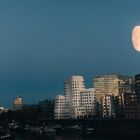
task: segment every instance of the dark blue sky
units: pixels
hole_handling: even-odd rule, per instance
[[[0,3],[0,106],[11,106],[13,100],[18,94],[23,96],[25,103],[34,103],[47,97],[51,98],[58,94],[63,94],[63,80],[72,75],[79,74],[85,77],[86,84],[88,87],[92,86],[92,78],[98,75],[102,74],[117,73],[129,75],[135,75],[136,73],[140,73],[140,53],[136,52],[132,47],[131,40],[131,32],[134,26],[140,24],[140,0],[129,0],[125,1],[121,0],[58,0],[1,0]]]

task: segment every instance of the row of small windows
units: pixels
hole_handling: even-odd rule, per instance
[[[105,109],[104,112],[109,112],[109,109]]]
[[[65,104],[65,102],[60,102],[62,101],[58,102],[55,102],[61,104]]]
[[[60,106],[65,106],[65,104],[59,104],[54,106],[60,107],[58,106],[62,107]]]
[[[82,99],[91,99],[91,97],[82,97]]]
[[[92,105],[92,103],[84,103],[84,105]]]
[[[85,99],[96,99],[96,97],[82,97],[83,101]]]
[[[76,88],[71,91],[75,92],[73,91],[79,91],[79,89],[76,89]]]
[[[78,86],[80,84],[78,83],[76,84],[72,84],[72,86]]]
[[[86,114],[86,112],[77,112],[77,114]]]
[[[95,111],[95,109],[86,109],[86,111]]]
[[[71,102],[80,102],[82,100],[74,100]]]
[[[76,103],[71,104],[74,105],[74,106],[79,104]]]
[[[86,109],[82,108],[83,109],[80,108],[76,110],[79,111],[84,111]]]
[[[86,93],[81,92],[82,96],[95,96],[94,93],[88,94],[84,94]]]
[[[93,91],[83,91],[80,93],[93,93]],[[86,94],[84,95],[89,95],[87,94]]]
[[[82,100],[82,102],[92,102],[92,100]]]
[[[107,106],[111,106],[111,104],[104,104],[102,105],[106,107]]]

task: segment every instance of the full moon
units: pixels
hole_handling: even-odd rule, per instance
[[[135,26],[132,31],[132,40],[133,46],[135,49],[135,50],[140,52],[140,26]]]

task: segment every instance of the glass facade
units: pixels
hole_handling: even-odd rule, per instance
[[[95,78],[94,79],[93,81],[94,85],[94,89],[95,87],[97,101],[98,101],[105,95],[111,95],[118,96],[120,92],[121,93],[129,93],[133,92],[134,78],[129,76],[115,75],[104,75],[100,76],[99,76]]]

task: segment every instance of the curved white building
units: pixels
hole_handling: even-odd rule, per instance
[[[65,96],[61,95],[59,95],[55,98],[54,111],[54,119],[64,119],[65,118],[65,114],[66,102]]]
[[[87,89],[85,89],[85,87],[84,78],[81,76],[73,76],[68,79],[64,81],[64,96],[60,95],[56,97],[55,101],[55,105],[54,114],[55,114],[54,118],[57,119],[68,119],[72,118],[74,119],[79,118],[83,118],[87,116],[87,117],[91,115],[93,116],[95,111],[95,91],[93,88]]]
[[[80,92],[85,89],[85,85],[83,76],[73,76],[68,79],[64,81],[64,94],[66,98],[66,108],[70,109],[69,110],[69,118],[77,118],[78,113],[77,112],[77,107],[79,111],[79,108],[81,108],[81,96]]]
[[[81,100],[80,91],[81,91],[86,88],[85,87],[84,78],[82,76],[73,76],[71,77],[67,80],[65,80],[64,85],[64,94],[66,97],[67,101],[68,101],[70,106],[74,107],[82,105],[81,104]]]

